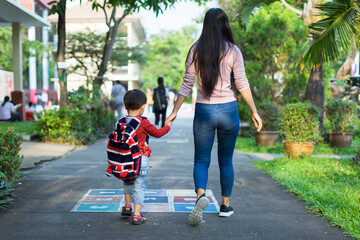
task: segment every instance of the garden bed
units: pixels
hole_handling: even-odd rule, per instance
[[[242,137],[238,137],[236,143],[236,148],[242,152],[247,153],[284,153],[284,146],[282,142],[277,142],[275,146],[271,147],[267,147],[258,145],[253,137],[249,138]],[[352,146],[348,148],[341,148],[331,147],[329,143],[322,142],[315,144],[315,146],[313,154],[323,154],[330,155],[334,154],[339,155],[355,155],[360,147],[360,138],[358,137],[353,140]]]
[[[323,216],[329,220],[331,224],[341,227],[347,235],[360,239],[360,177],[360,169],[359,165],[355,165],[352,159],[338,159],[324,158],[308,157],[291,160],[284,158],[278,158],[271,161],[255,161],[256,168],[265,172],[275,179],[290,191],[298,196],[300,200],[304,200],[310,212]]]

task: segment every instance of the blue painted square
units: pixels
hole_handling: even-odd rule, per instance
[[[147,191],[146,189],[145,195],[148,196],[167,196],[167,190],[152,189],[148,189]]]
[[[144,203],[168,203],[169,201],[167,196],[145,196]]]
[[[92,189],[89,194],[90,195],[100,195],[98,196],[107,195],[105,196],[112,195],[123,195],[123,189]]]
[[[174,204],[174,208],[175,212],[191,212],[193,209],[195,205],[196,204]],[[215,204],[209,204],[209,206],[203,211],[206,212],[218,212],[217,208],[216,208]]]
[[[82,204],[78,206],[76,210],[73,211],[80,212],[118,212],[120,207],[120,203],[109,203],[105,204],[97,203],[82,203]]]

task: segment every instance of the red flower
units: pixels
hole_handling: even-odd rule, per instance
[[[3,147],[4,150],[8,150],[8,147],[6,146]]]
[[[10,163],[7,163],[6,166],[9,167],[10,167]]]

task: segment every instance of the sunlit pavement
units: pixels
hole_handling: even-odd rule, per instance
[[[205,222],[194,228],[187,223],[188,213],[172,211],[151,211],[143,212],[149,221],[141,226],[130,225],[129,219],[120,215],[118,206],[112,211],[96,211],[74,211],[78,205],[90,200],[89,196],[93,194],[96,201],[106,201],[115,196],[112,192],[118,192],[121,196],[122,182],[113,177],[109,178],[105,174],[106,166],[106,139],[101,139],[94,144],[77,148],[59,159],[41,164],[34,169],[16,185],[16,198],[13,205],[0,215],[1,239],[124,239],[266,239],[352,239],[344,236],[341,230],[330,226],[328,221],[307,212],[304,204],[265,174],[255,169],[250,156],[236,151],[234,157],[235,179],[231,204],[236,213],[229,218],[220,218],[216,212],[204,213]],[[193,165],[192,110],[191,105],[184,105],[168,136],[160,139],[151,138],[150,145],[153,151],[150,162],[151,166],[147,187],[151,194],[166,194],[168,201],[177,194],[191,194],[193,187],[192,171]],[[211,197],[220,202],[221,198],[218,167],[216,153],[217,144],[215,142],[212,163],[209,170],[208,190],[211,190]],[[152,200],[156,201],[156,197],[148,197],[148,205]],[[111,194],[111,197],[98,196],[102,193]],[[191,203],[191,197],[185,196]],[[148,117],[153,121],[153,116]]]

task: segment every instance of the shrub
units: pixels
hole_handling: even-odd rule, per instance
[[[317,142],[319,139],[319,129],[318,112],[317,107],[313,105],[308,103],[303,103],[299,103],[291,104],[287,104],[281,112],[281,122],[282,132],[285,136],[287,142],[292,143],[297,142],[295,143]]]
[[[8,130],[0,129],[0,179],[6,179],[7,181],[11,181],[17,173],[19,167],[20,167],[22,160],[22,156],[18,153],[20,152],[21,136],[17,134],[10,128]]]
[[[106,108],[98,108],[90,110],[92,126],[94,131],[98,137],[101,137],[108,134],[113,131],[114,126],[116,120],[114,116],[114,112],[109,110]]]
[[[280,126],[280,121],[279,123],[280,117],[280,111],[279,107],[275,104],[274,104],[270,102],[266,103],[261,103],[258,108],[258,112],[260,116],[262,119],[263,128],[261,129],[264,131],[275,131],[279,130]]]
[[[329,101],[325,108],[328,130],[332,132],[350,132],[354,131],[356,127],[355,124],[356,112],[357,106],[355,102],[351,101],[347,101],[340,99],[335,99],[330,101]]]
[[[78,109],[62,108],[60,109],[46,110],[41,118],[39,118],[38,125],[38,131],[43,141],[55,142],[60,143],[67,143],[79,145],[88,143],[93,141],[97,138],[94,135],[91,123],[91,116],[86,111]]]
[[[1,180],[0,183],[0,210],[3,210],[10,205],[10,204],[13,200],[14,195],[12,194],[14,189],[9,187],[8,183],[4,180]]]
[[[113,128],[115,120],[113,112],[105,108],[99,108],[86,110],[75,108],[63,108],[56,110],[58,109],[44,111],[44,113],[38,121],[38,131],[43,141],[81,145],[90,143],[100,137],[107,135]]]

